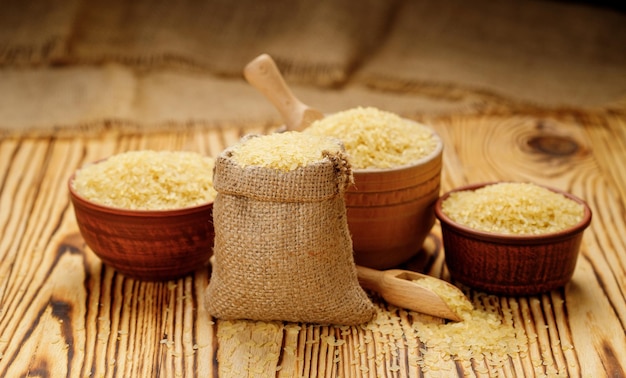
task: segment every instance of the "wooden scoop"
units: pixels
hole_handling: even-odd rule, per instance
[[[359,282],[362,287],[377,292],[390,304],[413,311],[455,321],[461,321],[460,316],[450,308],[446,302],[440,296],[430,289],[419,285],[419,283],[413,281],[427,278],[432,279],[436,278],[411,271],[396,269],[381,271],[361,266],[357,266],[357,273]],[[443,281],[459,292],[464,295],[457,287],[448,283]]]
[[[268,98],[280,113],[285,123],[287,130],[298,131],[302,130],[307,127],[313,122],[324,117],[323,113],[306,105],[296,98],[284,80],[280,72],[272,58],[266,54],[262,54],[246,65],[244,69],[244,76],[248,82]]]
[[[437,294],[429,288],[424,287],[413,281],[426,278],[433,279],[437,278],[410,271],[397,269],[382,271],[356,265],[359,284],[364,288],[378,293],[390,304],[416,312],[455,321],[462,321],[461,317],[449,307],[445,301]],[[443,281],[446,284],[450,286],[464,296],[464,294],[455,286]],[[215,256],[211,256],[210,261],[211,265],[215,266]]]

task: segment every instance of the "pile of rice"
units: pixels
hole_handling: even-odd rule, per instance
[[[213,175],[214,159],[193,152],[140,150],[117,154],[101,162],[90,164],[78,170],[72,183],[73,189],[81,196],[96,203],[111,207],[134,210],[167,210],[191,207],[212,202],[217,193],[213,187]]]
[[[310,135],[295,131],[283,132],[249,138],[232,148],[232,157],[241,167],[252,166],[264,167],[284,171],[292,171],[298,168],[320,161],[324,158],[323,151],[334,152],[341,150],[342,144],[336,139],[323,136]]]
[[[352,109],[336,113],[314,122],[302,132],[309,134],[332,136],[341,140],[344,144],[352,165],[354,169],[387,169],[411,164],[431,154],[437,147],[439,142],[431,129],[418,123],[404,119],[393,113],[384,111],[371,107],[358,107]]]
[[[474,190],[453,192],[442,204],[442,210],[449,218],[458,223],[476,230],[502,234],[527,235],[536,235],[561,231],[577,224],[581,221],[584,213],[584,206],[568,198],[561,194],[531,183],[497,183]]]

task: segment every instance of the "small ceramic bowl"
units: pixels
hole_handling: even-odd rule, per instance
[[[421,251],[425,239],[435,223],[434,205],[439,197],[442,166],[443,143],[438,135],[433,131],[433,136],[437,141],[437,145],[433,152],[411,165],[389,169],[353,170],[355,185],[348,188],[345,195],[347,218],[350,231],[352,235],[355,262],[360,265],[377,269],[386,269],[395,267],[409,260]]]
[[[582,200],[568,193],[552,188],[546,188],[560,194],[584,206],[584,214],[579,223],[562,231],[537,235],[508,235],[479,231],[457,223],[450,219],[442,210],[442,204],[452,192],[475,190],[494,183],[485,183],[461,187],[449,192],[440,197],[435,206],[435,213],[441,225],[446,264],[453,279],[470,287],[490,293],[515,296],[520,295],[534,295],[564,286],[572,277],[576,264],[583,233],[590,223],[592,214],[588,205]]]
[[[72,187],[73,174],[68,183],[70,195],[79,229],[86,243],[104,263],[128,277],[148,281],[164,281],[179,278],[207,265],[212,253],[214,234],[212,215],[213,202],[197,206],[180,209],[152,211],[148,210],[129,210],[109,207],[98,204],[81,197]]]

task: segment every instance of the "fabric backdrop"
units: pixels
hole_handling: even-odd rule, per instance
[[[214,0],[209,1],[121,0],[30,0],[20,1],[0,0],[0,136],[23,133],[45,134],[116,127],[131,132],[197,125],[221,126],[241,122],[280,123],[276,110],[241,78],[242,67],[261,52],[271,54],[299,98],[323,111],[332,112],[359,105],[370,105],[407,115],[473,112],[499,105],[553,109],[625,109],[626,97],[626,13],[576,3],[544,1],[432,0],[353,1],[349,0],[278,0],[274,2]]]

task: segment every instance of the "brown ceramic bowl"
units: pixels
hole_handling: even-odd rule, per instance
[[[546,188],[554,192],[559,193],[584,206],[584,214],[582,220],[574,226],[562,231],[540,235],[509,235],[492,233],[476,230],[452,221],[441,209],[442,204],[452,192],[474,190],[493,183],[485,183],[458,188],[443,195],[436,203],[435,212],[441,224],[446,263],[453,279],[470,287],[490,293],[516,296],[538,294],[564,286],[572,277],[576,264],[583,233],[591,221],[591,210],[584,201],[568,193],[556,189]]]
[[[389,169],[353,170],[355,185],[348,188],[345,194],[347,217],[353,243],[355,263],[377,269],[386,269],[394,267],[407,261],[420,252],[425,239],[435,222],[434,205],[439,197],[442,162],[443,144],[439,136],[433,130],[433,136],[439,141],[436,149],[430,154],[412,165]]]
[[[164,281],[181,277],[205,266],[212,255],[214,236],[212,213],[213,203],[181,209],[152,211],[144,210],[129,210],[109,207],[94,203],[78,195],[72,187],[73,174],[68,183],[69,191],[79,229],[86,243],[104,263],[128,277],[151,281]]]

